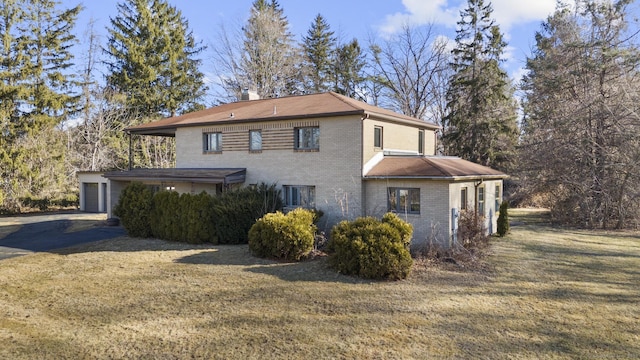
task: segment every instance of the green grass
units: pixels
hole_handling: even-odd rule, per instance
[[[326,267],[326,258],[300,263],[281,263],[251,257],[246,246],[194,246],[161,241],[120,238],[54,253],[40,253],[0,261],[0,358],[24,359],[41,358],[164,358],[279,359],[302,358],[324,359],[525,358],[638,358],[640,354],[640,241],[639,233],[578,231],[550,227],[537,215],[512,211],[513,221],[520,222],[507,237],[494,239],[482,271],[464,271],[418,263],[408,280],[396,282],[374,282],[343,276]]]

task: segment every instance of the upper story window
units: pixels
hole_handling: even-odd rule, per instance
[[[420,188],[388,188],[388,211],[404,214],[420,214]]]
[[[380,150],[383,146],[383,128],[379,126],[375,126],[374,129],[374,147],[376,148],[380,148]]]
[[[418,153],[422,155],[424,154],[424,130],[419,130],[418,137]]]
[[[319,141],[320,131],[319,127],[303,127],[301,128],[295,128],[294,137],[294,148],[297,150],[319,150]]]
[[[286,208],[296,208],[300,207],[307,208],[315,208],[315,186],[296,186],[287,185],[283,186],[284,200],[284,204]]]
[[[203,133],[203,152],[222,152],[222,132],[213,132],[211,133]]]
[[[261,151],[262,149],[262,134],[261,130],[251,130],[249,133],[249,147],[250,151]]]

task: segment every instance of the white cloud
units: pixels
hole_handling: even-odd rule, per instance
[[[508,31],[512,26],[524,23],[535,22],[539,22],[546,19],[555,10],[556,0],[517,1],[511,0],[493,0],[492,3],[494,11],[493,16],[497,23],[503,31]]]
[[[393,33],[399,30],[403,24],[418,25],[432,23],[454,28],[460,16],[460,11],[466,7],[467,2],[458,0],[402,0],[405,11],[387,15],[379,30],[383,33]],[[493,16],[503,32],[508,31],[512,26],[535,21],[542,21],[555,10],[556,0],[515,1],[511,0],[493,0],[492,5],[494,10]]]

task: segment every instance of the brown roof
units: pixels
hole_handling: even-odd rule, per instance
[[[225,184],[236,183],[242,183],[245,179],[246,169],[242,168],[204,168],[200,169],[182,168],[166,168],[162,169],[134,169],[127,171],[114,171],[105,173],[103,176],[112,180],[137,181],[167,181],[203,183],[221,183]]]
[[[437,129],[438,125],[368,104],[333,92],[315,94],[236,102],[217,106],[207,109],[128,128],[129,132],[147,135],[156,135],[173,136],[176,128],[198,125],[205,125],[263,121],[354,115],[361,115],[420,126],[424,128]]]
[[[455,157],[433,156],[385,156],[382,161],[375,165],[365,176],[365,178],[423,178],[446,179],[469,178],[506,178],[507,175],[497,170]]]

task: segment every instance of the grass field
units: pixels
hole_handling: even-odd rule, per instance
[[[53,253],[39,253],[0,261],[0,359],[51,359],[140,358],[301,359],[548,358],[640,358],[640,233],[572,230],[550,227],[538,211],[514,211],[516,225],[508,237],[493,240],[483,270],[469,270],[418,263],[408,280],[396,282],[371,282],[340,275],[327,268],[325,258],[295,264],[256,259],[249,255],[247,246],[195,246],[158,241],[122,238]]]

